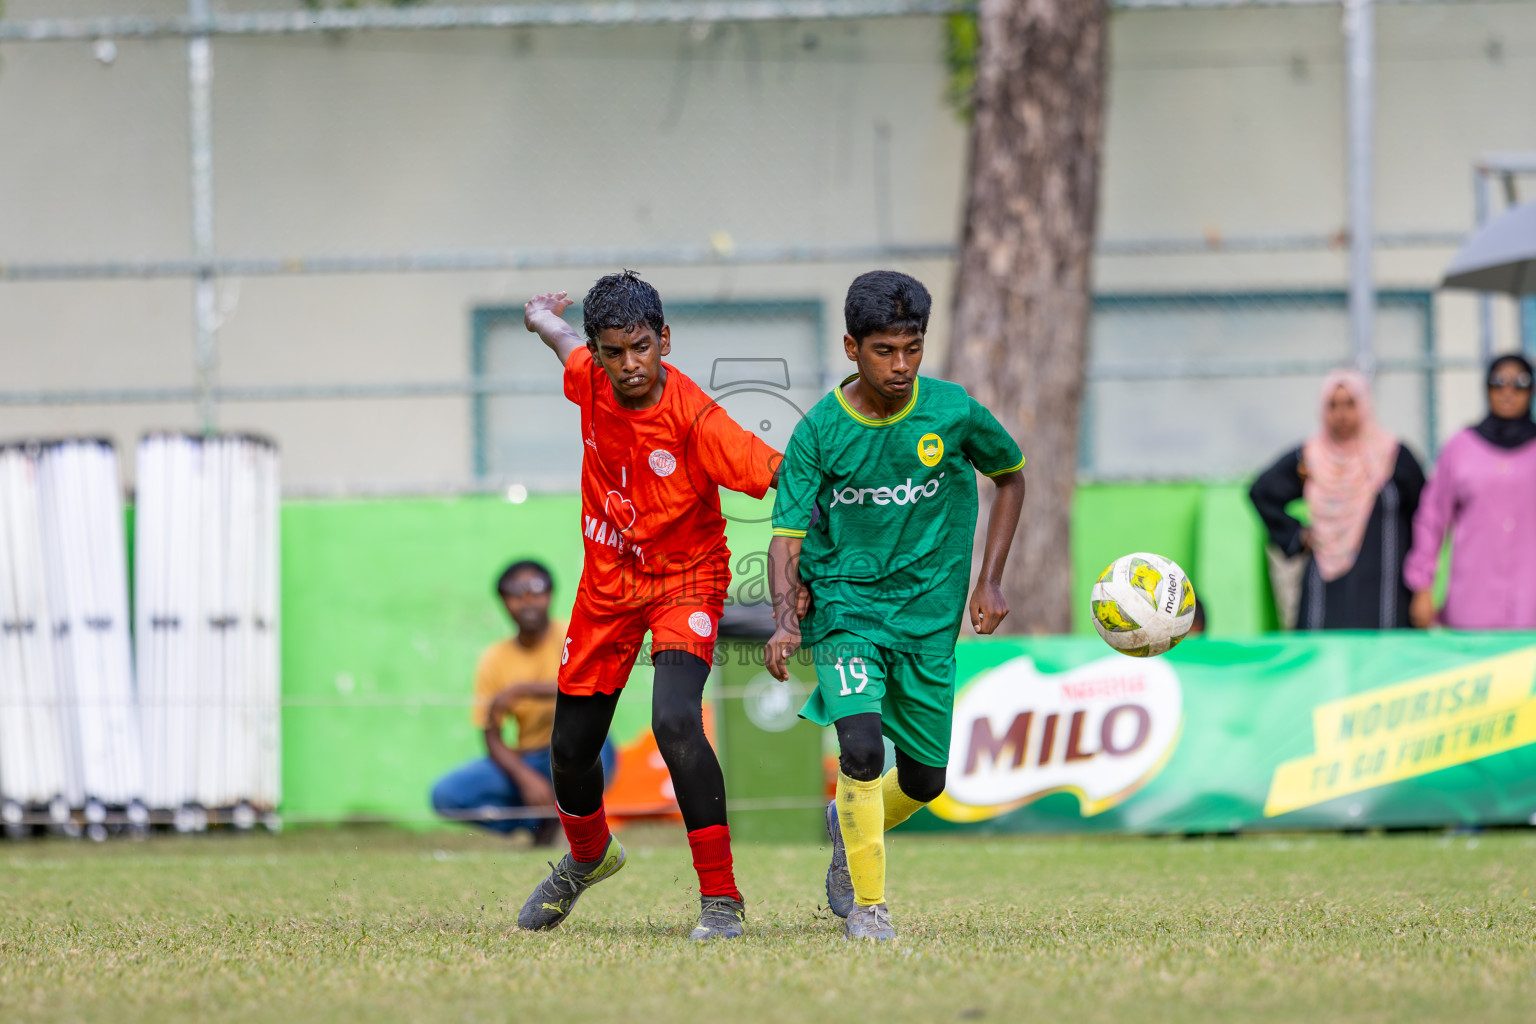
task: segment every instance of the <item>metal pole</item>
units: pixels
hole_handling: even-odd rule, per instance
[[[1493,305],[1492,295],[1485,291],[1480,293],[1478,299],[1479,321],[1479,350],[1482,363],[1486,366],[1491,360],[1494,348]],[[1479,166],[1474,169],[1475,229],[1480,229],[1487,221],[1490,215],[1490,203],[1491,180],[1489,169]]]
[[[1528,357],[1536,346],[1536,306],[1536,300],[1529,295],[1515,296],[1518,339],[1518,346]],[[1506,208],[1512,208],[1520,204],[1513,169],[1506,168],[1502,175]]]
[[[1353,363],[1358,370],[1370,377],[1375,371],[1374,336],[1375,291],[1373,279],[1374,75],[1373,0],[1344,0],[1344,30],[1347,45],[1348,183],[1351,252],[1350,259],[1349,306]]]
[[[210,36],[204,33],[191,36],[188,46],[189,72],[189,123],[191,222],[194,256],[203,265],[196,277],[194,287],[194,363],[198,423],[203,433],[212,433],[217,427],[216,381],[217,359],[216,281],[211,264],[214,257],[213,156],[212,135],[212,58]],[[209,0],[189,0],[189,16],[195,22],[206,24],[210,16]]]

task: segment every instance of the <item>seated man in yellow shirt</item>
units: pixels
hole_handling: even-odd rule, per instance
[[[515,635],[491,645],[482,654],[476,672],[472,722],[483,734],[487,755],[450,772],[436,783],[430,796],[435,811],[448,817],[473,821],[497,832],[510,833],[522,827],[531,830],[536,844],[549,844],[560,832],[557,818],[521,818],[510,812],[520,808],[552,809],[555,803],[550,775],[550,746],[556,698],[556,682],[567,624],[551,621],[552,575],[542,563],[526,560],[511,564],[499,578],[496,590],[516,628]],[[601,750],[605,777],[611,785],[616,754],[610,740]],[[504,721],[510,716],[517,724],[516,748],[507,746],[503,736]]]

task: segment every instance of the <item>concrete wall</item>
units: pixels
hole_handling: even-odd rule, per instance
[[[1338,8],[1314,8],[1116,14],[1101,234],[1109,238],[1162,234],[1336,233],[1346,226],[1343,48]],[[1472,162],[1489,151],[1536,151],[1536,5],[1414,5],[1377,7],[1377,227],[1379,232],[1468,231],[1473,223]],[[1342,287],[1347,283],[1347,249],[1331,253],[1100,259],[1096,283],[1101,290]],[[1455,248],[1418,247],[1378,251],[1377,280],[1382,287],[1433,288]],[[1465,293],[1445,293],[1436,301],[1437,341],[1445,354],[1476,355],[1476,300]],[[1439,392],[1441,438],[1483,413],[1478,374],[1445,374]],[[1516,345],[1513,304],[1500,302],[1500,345]],[[1297,431],[1307,426],[1313,410],[1297,409]],[[1536,181],[1526,179],[1524,196],[1536,195]]]
[[[944,242],[956,237],[965,152],[965,128],[944,104],[943,23],[933,18],[860,23],[423,33],[219,40],[214,44],[217,241],[223,254],[299,254],[483,247],[552,248],[705,243],[722,231],[738,244]],[[1344,226],[1342,60],[1338,9],[1142,12],[1114,15],[1101,234],[1107,238],[1333,232]],[[0,45],[0,262],[180,256],[189,252],[185,44],[119,41],[115,61],[103,66],[85,44]],[[1379,12],[1379,226],[1382,231],[1461,231],[1472,224],[1470,161],[1487,150],[1536,150],[1536,4],[1383,7]],[[469,372],[471,312],[478,306],[517,303],[535,288],[585,289],[595,267],[542,272],[257,278],[223,282],[220,379],[229,384],[464,378]],[[191,287],[180,281],[0,284],[0,357],[6,389],[191,383]],[[471,474],[470,406],[464,399],[228,404],[220,423],[274,435],[283,446],[291,488],[462,482]],[[1339,289],[1347,281],[1343,253],[1101,258],[1096,272],[1101,292]],[[642,268],[668,299],[811,298],[826,304],[829,348],[836,341],[842,289],[863,264]],[[144,428],[195,425],[190,406],[0,408],[0,436],[106,432],[127,449]],[[1383,286],[1432,288],[1451,249],[1385,250],[1376,261]],[[1471,298],[1446,295],[1436,303],[1441,349],[1470,355],[1476,347]],[[1440,385],[1442,434],[1479,414],[1476,381],[1451,373]],[[122,10],[124,4],[9,0],[8,18]],[[947,310],[952,272],[944,260],[902,267],[924,278]],[[941,365],[947,318],[939,315],[930,359]],[[180,10],[172,0],[143,0],[135,10]],[[1310,428],[1311,408],[1296,409],[1296,435]]]

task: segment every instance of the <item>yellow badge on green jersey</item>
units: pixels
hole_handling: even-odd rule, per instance
[[[942,458],[944,447],[942,439],[936,433],[927,433],[920,438],[918,444],[918,455],[920,460],[925,466],[932,467],[937,465]]]

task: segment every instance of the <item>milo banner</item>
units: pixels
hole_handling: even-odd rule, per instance
[[[1220,832],[1232,830],[1526,823],[1536,815],[1536,641],[1532,634],[1403,633],[1291,635],[1230,641],[1195,639],[1156,659],[1129,659],[1094,639],[1071,637],[965,643],[958,650],[961,687],[956,700],[947,792],[933,804],[928,824],[1016,831]]]

